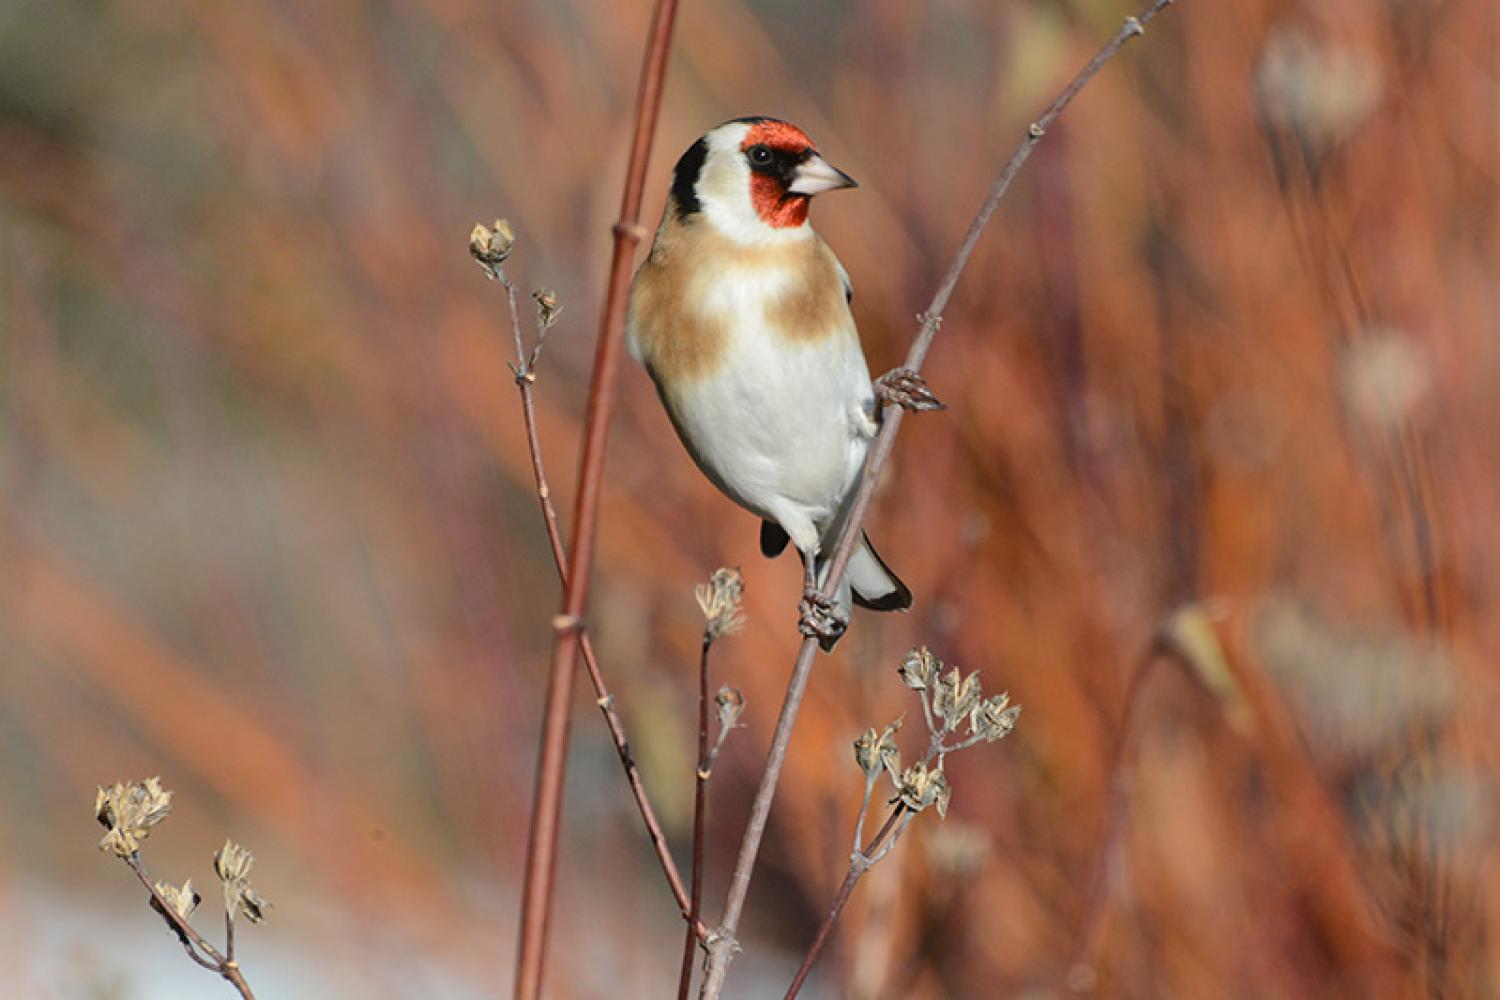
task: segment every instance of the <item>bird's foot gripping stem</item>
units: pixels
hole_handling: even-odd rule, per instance
[[[847,629],[848,622],[832,602],[817,591],[810,589],[804,595],[799,607],[800,614],[798,628],[803,636],[817,638],[824,651],[829,651]]]
[[[895,368],[876,379],[873,385],[874,394],[881,402],[900,406],[911,411],[934,411],[948,408],[932,392],[921,375],[907,368]]]

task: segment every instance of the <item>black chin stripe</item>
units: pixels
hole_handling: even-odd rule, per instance
[[[675,200],[677,215],[681,219],[701,212],[701,205],[695,190],[695,185],[708,154],[708,145],[704,139],[700,138],[680,157],[675,166],[671,192]]]

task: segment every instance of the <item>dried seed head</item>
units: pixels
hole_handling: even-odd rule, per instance
[[[949,672],[938,677],[933,684],[932,709],[943,722],[946,732],[954,732],[983,696],[982,690],[977,671],[972,673],[966,678],[962,678],[958,669],[954,667]]]
[[[550,328],[556,321],[562,309],[555,291],[548,289],[537,289],[531,294],[537,305],[538,324],[543,332]]]
[[[162,788],[159,777],[127,785],[118,782],[109,788],[98,788],[94,810],[97,819],[108,831],[99,844],[100,849],[123,858],[131,857],[139,850],[140,842],[149,835],[150,829],[165,819],[170,813],[172,792]]]
[[[743,578],[736,568],[720,568],[714,572],[707,584],[699,584],[695,590],[695,597],[706,619],[706,634],[711,641],[739,631],[745,621],[739,610],[744,588]]]
[[[513,252],[515,241],[513,230],[507,220],[498,219],[491,228],[478,223],[471,232],[469,247],[471,254],[489,278],[499,277],[499,269]]]
[[[969,715],[970,730],[976,736],[982,737],[986,742],[994,742],[1008,735],[1014,728],[1021,710],[1019,705],[1009,706],[1008,693],[1003,693],[985,700],[974,706]]]
[[[266,912],[269,908],[270,904],[257,894],[254,888],[247,884],[242,889],[239,897],[240,911],[251,923],[260,924],[266,920]]]
[[[190,878],[179,889],[168,883],[157,881],[155,887],[158,893],[171,909],[184,920],[189,919],[201,901],[201,895],[196,892]],[[153,899],[153,906],[157,905]]]
[[[893,780],[897,780],[901,768],[899,748],[894,738],[902,724],[902,720],[898,719],[878,733],[873,727],[866,730],[853,744],[856,763],[865,774],[868,781],[874,781],[882,771],[889,772]]]
[[[722,686],[715,696],[715,701],[718,721],[721,731],[727,731],[736,727],[739,719],[745,708],[745,699],[738,689],[728,686]]]
[[[238,913],[243,913],[253,924],[263,922],[268,904],[258,895],[249,882],[249,875],[254,865],[254,858],[249,850],[226,839],[225,844],[215,852],[213,859],[215,871],[223,885],[225,911],[231,918]]]
[[[941,663],[926,646],[914,648],[908,652],[899,670],[903,682],[913,690],[926,690],[931,687],[941,667]]]
[[[222,881],[227,882],[247,879],[253,867],[254,861],[253,855],[246,849],[226,839],[224,845],[216,851],[213,857],[215,872]]]
[[[951,795],[951,789],[940,764],[929,770],[925,764],[919,762],[903,771],[898,782],[898,799],[903,806],[914,812],[919,812],[935,804],[941,817],[945,817]]]

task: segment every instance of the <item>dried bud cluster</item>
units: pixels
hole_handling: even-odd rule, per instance
[[[965,677],[957,667],[949,669],[925,647],[916,647],[906,655],[898,670],[903,682],[920,696],[931,739],[926,758],[903,769],[895,737],[901,726],[900,720],[878,732],[872,726],[853,743],[855,760],[867,779],[867,805],[869,790],[882,772],[888,773],[896,789],[894,800],[913,813],[935,806],[941,817],[946,815],[952,792],[943,769],[945,755],[984,742],[994,742],[1009,734],[1015,727],[1021,707],[1010,705],[1008,693],[985,698],[977,671]],[[944,742],[966,724],[969,732],[956,743]]]
[[[94,809],[97,820],[108,830],[99,845],[100,850],[112,853],[122,858],[129,858],[138,852],[141,842],[149,835],[150,829],[166,818],[170,813],[172,792],[162,788],[159,777],[155,777],[128,785],[118,782],[109,788],[98,787]]]
[[[705,617],[707,638],[711,641],[738,631],[745,623],[739,609],[744,589],[743,579],[738,569],[720,568],[713,573],[708,584],[699,584],[695,590],[695,597]]]
[[[956,667],[944,672],[942,663],[924,646],[910,651],[899,669],[903,682],[910,688],[919,692],[939,724],[940,735],[953,734],[967,721],[972,739],[993,742],[1007,735],[1014,729],[1021,706],[1010,706],[1008,692],[985,699],[977,671],[964,678]]]
[[[223,885],[225,910],[231,917],[240,912],[253,923],[260,924],[265,918],[265,911],[268,905],[256,892],[250,884],[249,876],[254,864],[254,858],[249,850],[226,839],[225,843],[214,855],[213,860],[215,871]]]
[[[478,223],[471,232],[469,247],[471,254],[488,276],[493,279],[499,277],[499,269],[513,252],[515,241],[513,230],[507,220],[498,219],[491,228]]]
[[[253,923],[262,923],[267,906],[248,882],[254,860],[249,851],[228,841],[213,856],[215,872],[222,881],[226,919],[226,947],[220,951],[193,928],[191,920],[203,898],[189,878],[179,887],[168,881],[151,880],[139,855],[141,843],[154,827],[170,815],[172,792],[163,788],[157,776],[143,781],[98,788],[95,804],[95,816],[108,830],[99,848],[118,856],[150,890],[149,907],[158,914],[197,964],[214,971],[239,989],[242,996],[252,996],[235,959],[234,918],[240,912]]]

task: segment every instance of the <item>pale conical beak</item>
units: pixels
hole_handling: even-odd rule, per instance
[[[809,196],[835,189],[856,187],[857,183],[848,175],[829,164],[820,156],[815,154],[804,161],[796,168],[793,181],[787,189],[789,193]]]

